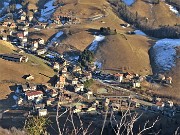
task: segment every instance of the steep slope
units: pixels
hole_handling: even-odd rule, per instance
[[[31,74],[35,76],[35,78],[34,82],[39,83],[44,82],[44,83],[48,81],[49,79],[49,78],[38,74],[41,73],[42,73],[48,76],[52,76],[53,74],[53,70],[44,63],[46,62],[37,57],[30,54],[23,54],[27,56],[28,56],[29,60],[27,63],[18,63],[11,61],[3,60],[5,59],[0,59],[0,65],[4,65],[0,68],[1,77],[0,75],[0,81],[5,80],[11,80],[19,82],[25,82],[25,80],[21,77],[26,74]],[[17,49],[12,45],[11,44],[4,41],[0,41],[0,53],[10,53],[15,51]]]
[[[169,6],[163,1],[159,1],[161,2],[158,4],[152,4],[145,0],[137,0],[132,6],[131,8],[130,6],[131,11],[135,13],[136,11],[140,16],[145,17],[149,19],[149,21],[151,21],[153,25],[159,26],[160,25],[168,25],[175,26],[173,25],[180,22],[180,17],[175,14],[175,13],[171,11]]]
[[[18,49],[10,43],[2,40],[0,40],[0,53],[10,53],[16,50]]]
[[[151,69],[149,61],[148,48],[149,50],[150,43],[148,43],[146,38],[141,36],[126,36],[127,40],[121,35],[119,34],[114,36],[115,35],[109,36],[107,37],[105,42],[99,47],[99,52],[97,52],[97,56],[99,57],[100,61],[102,61],[103,65],[103,69],[105,69],[113,71],[126,71],[135,72],[141,74],[146,74],[151,73]]]
[[[0,71],[0,106],[1,108],[1,103],[5,103],[5,106],[11,104],[10,105],[14,104],[14,103],[11,98],[7,101],[3,102],[2,99],[6,99],[8,95],[12,92],[9,86],[13,85],[16,83],[24,83],[26,82],[25,79],[21,78],[25,75],[30,74],[34,75],[35,79],[31,82],[34,83],[47,83],[54,74],[54,71],[48,66],[47,66],[43,60],[37,57],[30,54],[23,54],[27,56],[28,56],[29,60],[27,63],[17,63],[12,61],[8,61],[0,58],[0,66],[1,64]],[[0,40],[0,54],[3,53],[10,53],[14,52],[17,48],[13,46],[13,45],[7,42],[3,41]]]

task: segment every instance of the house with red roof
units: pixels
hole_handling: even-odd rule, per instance
[[[43,96],[43,92],[41,91],[28,91],[24,93],[26,94],[24,95],[26,95],[28,100],[34,100],[36,98],[42,98]]]

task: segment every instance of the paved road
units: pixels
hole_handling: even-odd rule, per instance
[[[111,88],[116,90],[125,92],[130,93],[130,97],[134,97],[138,99],[138,102],[144,105],[150,106],[154,105],[152,103],[142,100],[143,98],[144,100],[144,96],[139,94],[135,92],[118,86],[112,86],[112,84],[117,84],[117,85],[119,84],[115,81],[110,79],[108,80],[104,80],[102,79],[106,77],[102,77],[100,80],[99,77],[95,76],[94,75],[94,79],[99,82]]]

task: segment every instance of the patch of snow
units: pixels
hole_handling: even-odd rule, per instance
[[[13,99],[16,100],[18,100],[18,97],[15,95],[13,95]]]
[[[134,31],[136,35],[139,35],[146,36],[146,35],[143,31],[139,30],[136,30]]]
[[[55,10],[55,6],[53,6],[53,4],[55,1],[56,0],[51,0],[45,4],[44,7],[46,8],[42,9],[41,10],[41,16],[38,20],[42,22],[47,22],[51,17],[51,16]]]
[[[0,14],[2,14],[8,7],[11,0],[6,0],[3,4],[3,6],[0,10]],[[5,15],[1,17],[0,20],[1,21],[3,21],[6,16],[7,15]]]
[[[52,47],[52,45],[54,42],[58,42],[59,41],[58,38],[62,36],[64,33],[63,31],[60,31],[57,33],[56,34],[49,44],[48,43],[47,49],[50,47]]]
[[[99,42],[103,41],[105,38],[105,36],[101,35],[97,35],[99,36],[95,36],[95,38],[91,44],[88,50],[92,51],[96,51],[98,46]]]
[[[16,9],[21,9],[22,7],[22,5],[20,4],[16,4]]]
[[[165,4],[169,7],[170,11],[171,11],[176,14],[176,15],[180,17],[180,13],[178,12],[177,8],[172,6],[173,5]]]
[[[58,38],[63,35],[63,31],[61,31],[57,33],[56,33],[55,37],[51,40],[56,40]]]
[[[4,7],[5,7],[9,6],[9,2],[4,2]]]
[[[125,28],[126,28],[128,27],[122,26],[120,27]]]
[[[153,47],[153,55],[155,62],[155,63],[158,67],[160,70],[165,71],[171,70],[171,68],[175,66],[176,52],[176,47],[180,46],[180,39],[163,39],[158,41],[157,41],[155,45]]]
[[[16,92],[16,93],[20,93],[20,91],[17,87]]]
[[[96,61],[95,60],[94,65],[98,67],[97,68],[101,69],[102,67],[102,63],[98,61]]]
[[[55,56],[48,54],[45,56],[51,59],[54,59],[55,57]]]
[[[35,30],[40,31],[42,29],[36,28],[34,28]]]
[[[136,0],[123,0],[123,1],[127,6],[131,6],[135,1]]]
[[[19,107],[17,105],[13,105],[12,108],[14,108]]]
[[[79,56],[70,56],[69,59],[71,61],[77,61],[79,58]]]
[[[2,17],[0,17],[0,21],[3,21],[6,17],[6,15]]]

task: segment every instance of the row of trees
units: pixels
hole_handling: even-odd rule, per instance
[[[180,36],[180,26],[177,24],[176,24],[173,26],[168,26],[170,25],[165,26],[161,26],[155,27],[152,22],[149,21],[148,18],[144,17],[142,17],[137,13],[139,12],[134,13],[130,11],[129,7],[124,4],[124,2],[116,0],[109,0],[109,1],[113,6],[116,10],[118,15],[122,18],[127,22],[131,24],[140,29],[148,35],[153,36],[151,37],[162,38],[179,38]]]
[[[101,27],[100,30],[100,34],[105,35],[113,35],[117,34],[117,33],[116,29],[113,30],[109,27],[105,28],[107,27]]]
[[[65,109],[64,112],[59,112],[61,109],[61,105],[57,105],[56,121],[57,127],[53,129],[56,130],[57,134],[62,135],[70,134],[77,135],[81,135],[97,134],[101,135],[105,134],[124,135],[131,135],[135,134],[137,135],[150,134],[159,135],[164,134],[164,130],[166,131],[165,127],[162,124],[162,120],[160,120],[160,118],[155,116],[148,120],[143,119],[143,114],[135,113],[137,112],[131,112],[130,107],[123,111],[119,111],[119,117],[116,117],[117,114],[113,114],[115,113],[108,107],[104,115],[101,116],[105,119],[101,119],[104,121],[98,121],[102,124],[95,125],[98,123],[91,121],[93,122],[87,122],[83,121],[79,114],[74,115],[73,111],[72,113],[72,108]],[[21,132],[23,133],[27,133],[30,135],[42,135],[47,134],[47,127],[51,125],[50,124],[49,119],[44,117],[31,117],[33,118],[29,118],[25,126],[25,132]],[[172,128],[176,130],[170,133],[174,132],[174,135],[179,135],[179,130],[178,125],[175,125],[177,126]],[[66,119],[61,119],[64,117]],[[109,114],[110,109],[111,113]]]

